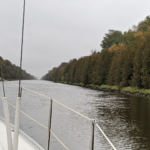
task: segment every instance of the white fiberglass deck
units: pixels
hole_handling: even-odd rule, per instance
[[[18,150],[44,150],[41,146],[32,139],[30,137],[20,130],[19,133],[19,139]],[[7,137],[6,130],[5,121],[0,115],[0,150],[8,150],[7,141]],[[13,129],[14,127],[15,126],[11,124],[11,128]],[[13,136],[13,131],[12,133],[12,138]]]
[[[0,150],[8,150],[7,142],[6,129],[6,128],[4,124],[0,122]],[[19,141],[18,150],[34,150],[34,148],[33,148],[23,139],[19,136]],[[12,133],[12,138],[13,136],[13,131]]]

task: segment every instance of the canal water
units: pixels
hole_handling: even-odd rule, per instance
[[[71,108],[92,119],[96,119],[96,121],[106,134],[118,150],[150,150],[150,99],[141,97],[132,96],[111,92],[107,92],[94,90],[76,86],[37,80],[33,81],[26,80],[22,82],[22,86],[26,87],[30,89],[53,98],[58,101]],[[69,110],[54,102],[53,103],[52,126],[52,130],[61,141],[71,150],[87,150],[89,146],[91,130],[91,122]],[[48,120],[50,104],[50,100],[25,90],[23,90],[22,95],[21,110],[39,122],[48,127]],[[31,120],[22,114],[21,115],[20,126],[21,130],[22,130],[37,142],[45,149],[47,144],[47,130],[42,127]],[[95,126],[95,140],[94,146],[95,150],[109,150],[113,149]],[[5,86],[6,96],[9,102],[15,105],[16,98],[18,94],[18,87],[5,82]],[[52,134],[51,137],[50,146],[52,150],[64,150],[64,148],[57,140]],[[9,105],[11,120],[13,124],[14,122],[15,109],[10,106]],[[2,101],[0,101],[0,116],[4,116],[3,112]],[[0,96],[3,96],[2,90],[2,86],[0,86]],[[18,81],[12,81],[17,84],[18,84]]]

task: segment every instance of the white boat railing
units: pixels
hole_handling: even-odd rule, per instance
[[[52,101],[55,102],[60,105],[79,115],[90,121],[91,121],[92,128],[91,135],[90,146],[89,150],[94,150],[94,130],[95,126],[96,126],[108,142],[111,146],[114,149],[112,150],[117,150],[115,146],[114,146],[110,140],[106,135],[99,125],[94,121],[96,120],[91,119],[88,117],[78,112],[63,104],[49,97],[34,91],[24,87],[21,88],[23,89],[33,93],[43,97],[51,101],[52,104]],[[52,134],[62,145],[65,149],[69,150],[65,145],[51,130],[52,129],[50,129],[37,121],[29,116],[25,113],[23,111],[19,111],[27,117],[29,118],[40,125],[41,126],[47,129],[49,133],[53,133]],[[16,86],[18,86],[18,85],[10,81],[9,81],[2,79],[5,81]],[[10,103],[7,103],[10,105],[15,108],[16,108],[15,106]]]

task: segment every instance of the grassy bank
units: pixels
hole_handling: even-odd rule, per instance
[[[67,84],[80,86],[85,87],[96,89],[106,89],[116,91],[118,91],[130,94],[138,93],[141,94],[150,94],[150,89],[140,89],[136,87],[129,87],[131,86],[127,87],[121,87],[117,86],[103,85],[99,85],[101,86],[97,85],[91,84],[86,85],[82,83],[78,83],[64,82],[59,82],[62,83]]]
[[[150,94],[150,89],[139,89],[135,87],[125,87],[120,89],[123,91],[127,91],[133,93],[139,93]]]
[[[150,89],[140,89],[136,87],[129,87],[131,86],[127,87],[120,87],[120,88],[117,86],[101,85],[100,87],[103,88],[110,89],[114,89],[123,91],[133,93],[137,93],[150,94]]]

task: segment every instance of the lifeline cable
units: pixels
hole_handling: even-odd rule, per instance
[[[47,127],[34,119],[22,111],[20,111],[20,112],[30,119],[38,124],[46,129],[48,129],[57,140],[61,143],[64,148],[66,148],[66,150],[70,150],[64,145],[66,144],[63,144],[63,143],[52,131],[47,128],[49,127]],[[16,107],[10,103],[8,101],[8,104],[16,109]],[[1,97],[0,96],[0,98],[1,98]]]
[[[110,145],[111,145],[114,150],[117,150],[114,146],[106,135],[97,123],[96,125],[100,131],[106,139]]]
[[[74,112],[75,113],[76,113],[81,116],[87,119],[87,120],[91,120],[91,119],[76,111],[61,103],[53,99],[52,98],[53,101],[66,108]],[[51,98],[42,94],[36,92],[27,88],[23,87],[21,88],[31,92],[46,98],[48,99],[52,99]],[[10,83],[10,84],[14,84],[14,85],[18,86],[18,85],[12,82],[8,81],[4,79],[4,81],[6,81]]]
[[[74,112],[75,113],[76,113],[81,116],[89,120],[93,120],[91,119],[76,111],[61,103],[53,99],[52,98],[53,101],[68,109]],[[114,150],[117,150],[106,135],[97,123],[96,125],[100,131],[109,143],[112,147]],[[46,98],[51,99],[50,97],[44,95],[31,90],[24,87],[21,87],[24,89],[31,92],[39,95]],[[4,79],[3,80],[8,82],[9,82],[9,83],[14,85],[17,86],[18,86],[18,85],[12,82],[8,81]]]

